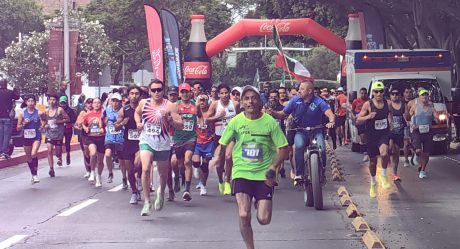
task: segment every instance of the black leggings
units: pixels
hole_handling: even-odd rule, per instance
[[[64,133],[65,143],[65,147],[67,154],[67,156],[70,156],[70,150],[71,152],[70,144],[71,146],[71,141],[73,134],[74,133],[70,132],[68,133]]]

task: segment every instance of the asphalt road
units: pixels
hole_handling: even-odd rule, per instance
[[[134,205],[129,204],[130,190],[109,191],[121,184],[121,173],[116,169],[114,184],[106,184],[107,171],[103,176],[103,188],[96,188],[83,178],[84,169],[82,165],[83,160],[80,152],[72,152],[72,167],[56,168],[56,178],[48,177],[47,160],[40,160],[39,174],[41,183],[30,185],[30,174],[26,165],[0,170],[0,248],[10,244],[15,248],[151,248],[216,248],[223,249],[245,248],[239,232],[236,202],[233,197],[223,197],[218,195],[216,178],[214,173],[208,184],[208,196],[202,197],[194,189],[192,202],[185,202],[178,198],[173,202],[166,202],[163,210],[148,217],[140,217],[141,203]],[[257,248],[289,249],[308,248],[364,248],[360,233],[355,233],[336,194],[338,185],[333,182],[328,183],[324,192],[325,210],[319,211],[304,206],[302,192],[293,189],[291,182],[284,178],[275,193],[273,217],[271,224],[267,226],[260,226],[253,217],[254,238]],[[63,216],[70,208],[83,207],[67,216]],[[454,205],[449,207],[452,211],[456,209]]]

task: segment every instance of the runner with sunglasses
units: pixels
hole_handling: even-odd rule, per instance
[[[360,112],[357,117],[357,124],[359,125],[366,124],[366,136],[370,138],[367,144],[367,148],[369,159],[369,168],[371,179],[370,189],[369,194],[371,198],[375,198],[377,195],[377,184],[376,180],[377,162],[377,157],[380,156],[382,169],[381,174],[380,181],[384,189],[390,188],[390,183],[389,183],[386,170],[389,163],[389,156],[388,152],[390,131],[390,126],[392,123],[392,110],[391,103],[384,99],[383,95],[384,93],[384,83],[377,81],[372,83],[372,90],[373,98],[364,104]]]
[[[146,216],[151,215],[153,205],[150,199],[150,191],[152,162],[156,160],[160,179],[160,187],[157,192],[157,198],[155,202],[155,210],[159,211],[163,208],[165,188],[167,183],[168,174],[170,167],[169,163],[171,146],[171,137],[168,131],[170,124],[179,129],[183,127],[183,122],[177,112],[177,105],[172,103],[164,98],[165,90],[165,85],[161,80],[155,79],[149,84],[150,94],[150,98],[141,100],[135,112],[134,117],[137,128],[141,132],[139,140],[140,154],[142,169],[142,183],[144,198],[144,205],[140,216]]]
[[[390,139],[390,148],[391,160],[393,171],[393,182],[401,181],[401,179],[397,172],[398,172],[399,158],[400,154],[400,150],[404,145],[404,130],[406,126],[406,119],[408,116],[408,109],[405,103],[401,99],[401,95],[398,89],[392,89],[390,92],[390,96],[391,106],[393,110],[393,120],[392,125],[393,129],[391,130]]]

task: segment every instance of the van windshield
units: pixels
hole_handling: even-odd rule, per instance
[[[391,90],[396,88],[402,94],[407,87],[411,88],[413,93],[414,98],[418,97],[418,89],[423,88],[427,90],[430,94],[430,100],[434,103],[443,103],[444,99],[440,88],[438,83],[436,79],[387,79],[382,81],[385,86],[385,92],[384,94],[385,98],[389,99]]]

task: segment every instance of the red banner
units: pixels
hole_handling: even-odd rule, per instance
[[[78,69],[77,62],[77,52],[79,35],[79,31],[70,31],[69,34],[70,47],[69,45],[70,52],[69,50],[70,73],[69,77],[70,81],[70,94],[71,96],[75,94],[81,94],[82,90],[81,81],[81,77],[77,77],[77,67]]]
[[[49,61],[48,66],[48,78],[52,81],[57,81],[60,77],[62,80],[64,64],[63,63],[64,60],[63,55],[63,29],[50,29],[50,36],[48,46]]]
[[[144,7],[146,16],[147,31],[152,65],[153,77],[159,79],[164,82],[164,67],[163,36],[163,30],[161,20],[157,10],[154,7],[144,3]]]
[[[211,77],[210,72],[211,72],[210,67],[210,63],[208,62],[184,62],[184,72],[185,80],[190,79],[208,79]]]

